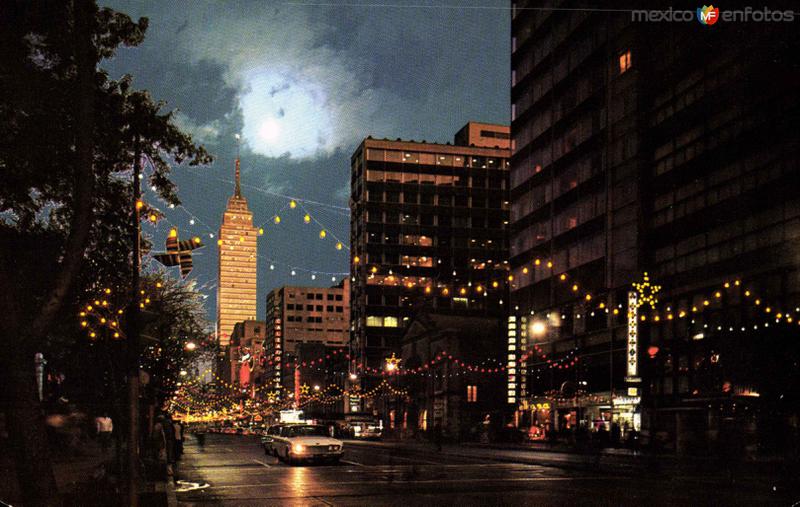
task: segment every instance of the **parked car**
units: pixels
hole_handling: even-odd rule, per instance
[[[343,441],[330,437],[328,427],[321,425],[299,424],[280,426],[275,435],[269,435],[272,439],[270,444],[276,456],[283,461],[291,463],[306,461],[326,461],[335,463],[339,461],[343,455]]]

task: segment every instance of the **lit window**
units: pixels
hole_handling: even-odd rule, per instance
[[[383,322],[384,327],[398,327],[398,318],[393,316],[386,316],[388,317],[384,317]]]
[[[467,388],[467,400],[469,403],[473,403],[477,402],[477,386],[475,385],[468,385]]]
[[[383,321],[382,317],[378,316],[367,316],[366,326],[371,327],[380,327],[383,325]]]
[[[631,54],[630,49],[619,55],[619,70],[620,74],[626,72],[631,66]]]

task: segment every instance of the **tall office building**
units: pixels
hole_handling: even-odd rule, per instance
[[[240,166],[237,158],[235,168],[235,184],[234,195],[230,197],[219,231],[218,240],[219,248],[217,302],[217,335],[220,346],[224,347],[228,345],[236,323],[256,319],[257,295],[257,247],[258,229],[253,226],[253,216],[241,192],[240,181]]]
[[[509,127],[471,122],[456,134],[454,144],[447,144],[366,138],[351,157],[351,207],[352,323],[351,352],[358,363],[381,368],[385,358],[400,351],[400,339],[414,314],[423,306],[438,312],[464,312],[479,315],[501,312],[506,287],[508,202],[507,195],[509,143]]]
[[[344,279],[338,284],[329,288],[286,286],[274,289],[268,294],[266,304],[267,317],[266,322],[265,355],[268,360],[264,375],[265,381],[276,387],[282,386],[292,389],[294,372],[285,370],[285,364],[298,359],[304,361],[298,348],[304,344],[315,344],[329,348],[344,349],[349,344],[350,306],[350,279]]]
[[[519,421],[558,429],[589,421],[609,421],[669,436],[666,444],[680,450],[724,429],[723,421],[743,420],[762,408],[760,417],[779,413],[779,386],[788,383],[789,363],[800,356],[800,350],[784,339],[798,312],[796,241],[800,234],[797,167],[800,102],[797,85],[800,63],[794,50],[799,36],[789,23],[645,23],[633,12],[590,11],[568,2],[555,9],[524,9],[529,2],[516,2],[512,16],[512,125],[510,262],[514,279],[508,344],[513,350],[508,379],[508,401],[520,408]],[[644,278],[648,273],[650,286],[633,286]],[[713,59],[697,59],[697,54],[714,54]],[[781,425],[786,421],[770,420],[765,425]]]

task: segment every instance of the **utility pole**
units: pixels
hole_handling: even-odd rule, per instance
[[[128,506],[135,507],[139,506],[139,351],[140,315],[140,271],[141,257],[140,212],[142,205],[140,201],[141,195],[140,179],[141,171],[141,151],[139,137],[137,133],[134,142],[133,188],[132,241],[132,276],[130,305],[128,309],[127,351],[128,359],[128,391],[129,415],[127,461],[128,483],[127,481]]]

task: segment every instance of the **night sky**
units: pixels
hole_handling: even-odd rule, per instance
[[[259,242],[258,318],[263,320],[266,293],[273,288],[286,284],[327,286],[349,269],[349,158],[361,140],[367,136],[447,142],[469,120],[505,123],[509,122],[510,12],[503,1],[447,2],[382,2],[303,5],[283,2],[112,2],[105,4],[136,19],[143,16],[151,19],[145,42],[137,48],[121,49],[114,59],[103,64],[113,79],[130,72],[137,88],[149,90],[155,99],[166,101],[165,110],[177,110],[176,121],[217,158],[212,166],[201,168],[178,167],[173,174],[185,209],[171,209],[148,192],[147,200],[165,212],[167,219],[155,227],[143,226],[160,249],[170,225],[178,226],[181,237],[201,235],[207,246],[195,253],[195,268],[190,276],[205,295],[209,318],[214,319],[217,260],[216,233],[228,198],[233,192],[233,170],[236,153],[236,132],[242,135],[241,153],[243,193],[258,224],[266,230]],[[330,232],[326,240],[319,239],[320,224],[303,224],[303,207]],[[289,197],[296,197],[302,206],[290,210]],[[346,247],[338,252],[335,237],[341,238]],[[272,220],[277,213],[282,219],[278,226]]]

